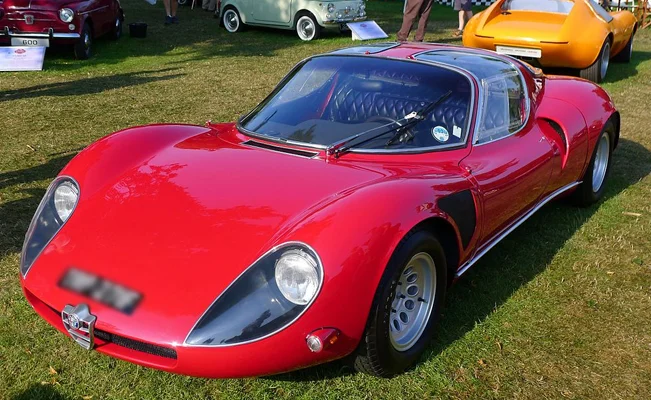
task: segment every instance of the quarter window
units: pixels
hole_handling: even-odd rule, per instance
[[[519,73],[514,71],[492,77],[481,80],[484,94],[483,105],[480,117],[480,122],[476,142],[484,143],[502,138],[518,131],[526,122],[528,110],[528,104],[525,91]]]

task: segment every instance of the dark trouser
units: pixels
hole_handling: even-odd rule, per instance
[[[407,4],[405,9],[402,26],[400,30],[397,34],[398,41],[406,41],[412,28],[413,24],[418,17],[419,19],[418,26],[415,37],[415,41],[422,41],[424,37],[428,22],[429,16],[431,11],[433,0],[407,0]]]

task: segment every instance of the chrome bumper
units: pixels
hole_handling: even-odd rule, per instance
[[[60,33],[54,32],[51,27],[48,33],[40,33],[18,32],[14,32],[5,27],[5,29],[0,31],[0,37],[6,36],[8,37],[31,38],[57,39],[80,39],[80,33]]]
[[[324,20],[322,21],[323,25],[337,25],[346,23],[363,21],[367,19],[366,15],[363,17],[345,18]]]

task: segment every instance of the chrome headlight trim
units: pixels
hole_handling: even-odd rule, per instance
[[[35,262],[40,256],[43,251],[57,235],[74,213],[78,204],[81,193],[79,185],[75,179],[69,176],[59,176],[51,182],[36,211],[31,221],[23,243],[23,247],[21,251],[21,255],[19,268],[22,276],[25,278]],[[48,233],[49,237],[40,248],[29,262],[30,263],[26,265],[27,251],[31,241],[38,226],[39,221],[44,212],[48,208],[52,208],[49,210],[56,218],[52,222],[58,225],[53,231]],[[55,209],[53,202],[55,192],[58,187],[66,182],[70,183],[76,188],[78,196],[75,204],[69,216],[66,220],[62,220]]]
[[[193,325],[186,336],[183,342],[183,346],[188,347],[212,348],[238,346],[252,343],[263,340],[280,332],[293,324],[306,312],[319,296],[323,287],[324,277],[324,269],[319,255],[313,248],[304,242],[296,241],[288,241],[273,247],[262,255],[252,263],[226,287],[214,301],[210,304]],[[217,344],[189,344],[188,340],[199,324],[206,315],[231,288],[234,285],[245,275],[259,264],[265,258],[276,253],[280,253],[284,248],[291,247],[301,247],[305,249],[315,257],[319,274],[319,285],[317,290],[313,297],[294,318],[284,324],[271,332],[259,337],[253,339],[235,343]]]
[[[74,12],[72,9],[68,8],[62,8],[61,10],[60,8],[58,15],[62,22],[68,23],[72,22],[74,18]]]

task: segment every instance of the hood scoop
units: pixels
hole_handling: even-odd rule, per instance
[[[318,155],[318,152],[314,152],[278,146],[271,144],[256,141],[252,140],[248,140],[242,143],[243,145],[279,152],[293,155],[308,158],[312,158]]]

